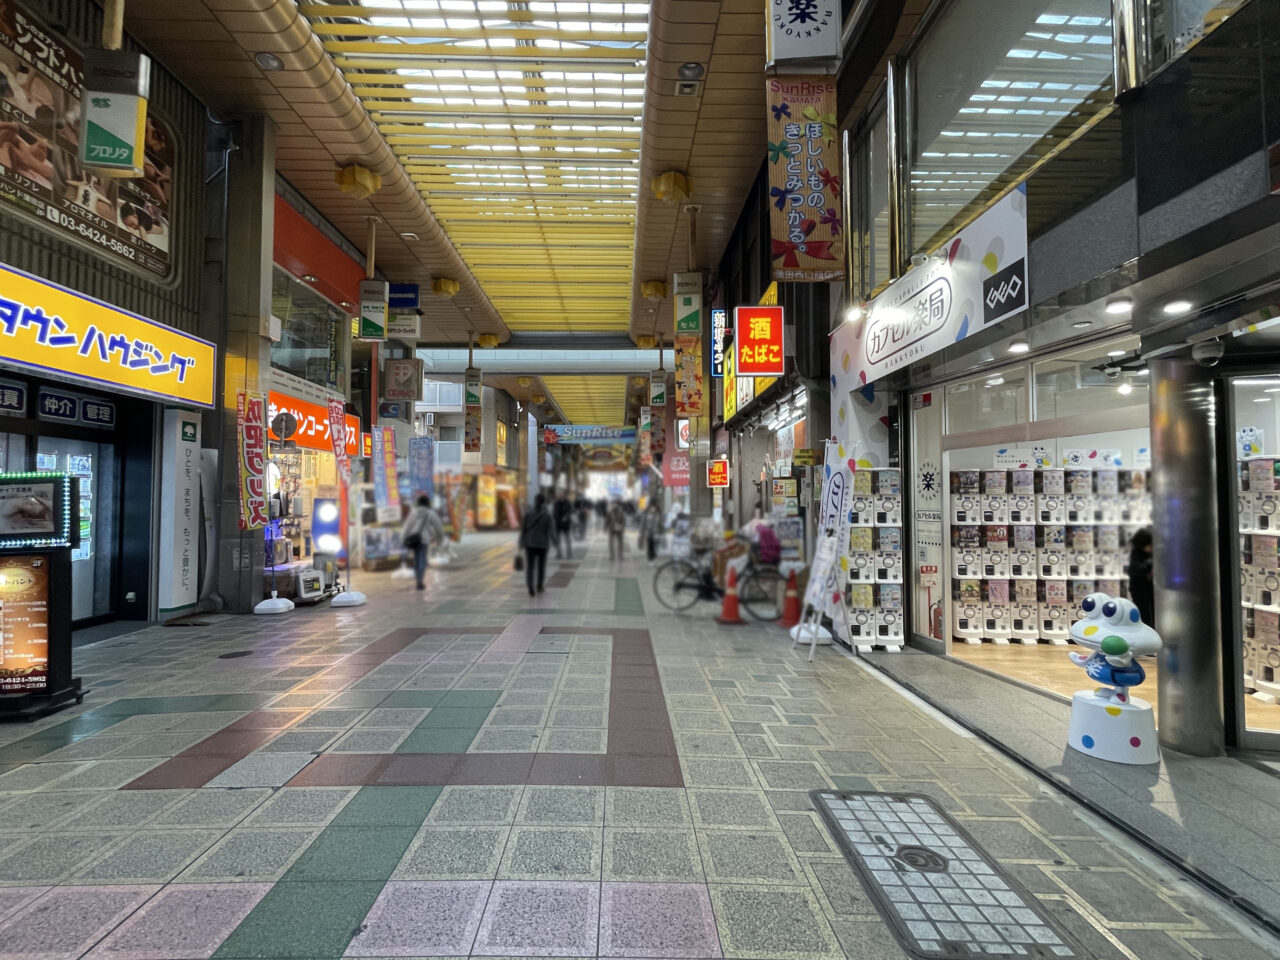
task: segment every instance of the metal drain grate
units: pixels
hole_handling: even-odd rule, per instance
[[[816,806],[904,948],[914,956],[928,960],[970,960],[975,957],[1064,958],[1086,959],[1089,955],[1017,883],[995,863],[960,825],[925,796],[868,792],[818,790],[811,793]]]

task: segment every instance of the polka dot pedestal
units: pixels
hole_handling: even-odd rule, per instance
[[[1080,753],[1110,762],[1139,765],[1159,763],[1159,756],[1153,710],[1148,702],[1129,695],[1122,701],[1113,698],[1109,691],[1101,695],[1092,690],[1076,691],[1073,697],[1069,733],[1069,745]]]

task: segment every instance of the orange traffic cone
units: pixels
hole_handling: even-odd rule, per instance
[[[727,625],[739,625],[745,622],[740,615],[736,572],[735,568],[731,566],[728,571],[727,585],[721,614],[716,618],[719,623]]]
[[[781,618],[778,623],[783,629],[788,629],[799,624],[801,617],[801,607],[795,570],[794,569],[789,573],[786,586],[784,606]]]

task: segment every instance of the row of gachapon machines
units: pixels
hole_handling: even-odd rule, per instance
[[[1035,581],[962,579],[952,581],[952,629],[954,638],[967,643],[979,643],[985,640],[997,643],[1034,643],[1038,642],[1067,643],[1070,623],[1084,615],[1079,605],[1089,594],[1100,591],[1113,596],[1122,595],[1122,581],[1105,579],[1045,580]]]
[[[953,577],[1031,580],[1050,579],[1099,578],[1119,579],[1127,575],[1128,552],[1098,551],[1077,552],[1059,548],[1044,548],[1032,550],[964,549],[953,548],[951,552],[951,573]]]
[[[1089,523],[1145,525],[1151,521],[1151,501],[1149,495],[1145,491],[1125,494],[1061,494],[994,495],[976,494],[957,494],[950,498],[950,519],[953,524],[1048,524]]]
[[[901,526],[903,513],[903,497],[899,494],[865,494],[853,493],[850,499],[850,524],[854,527]]]
[[[873,583],[851,582],[847,588],[845,598],[848,609],[847,619],[851,643],[857,647],[878,646],[901,646],[905,641],[905,620],[903,608],[903,587],[901,583]]]

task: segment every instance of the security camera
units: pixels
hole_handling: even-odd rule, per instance
[[[1221,361],[1225,352],[1225,346],[1221,340],[1215,339],[1198,342],[1192,345],[1192,357],[1200,366],[1211,367],[1217,366]]]
[[[1108,366],[1103,369],[1104,376],[1109,380],[1117,380],[1121,375],[1121,368],[1117,366]]]

